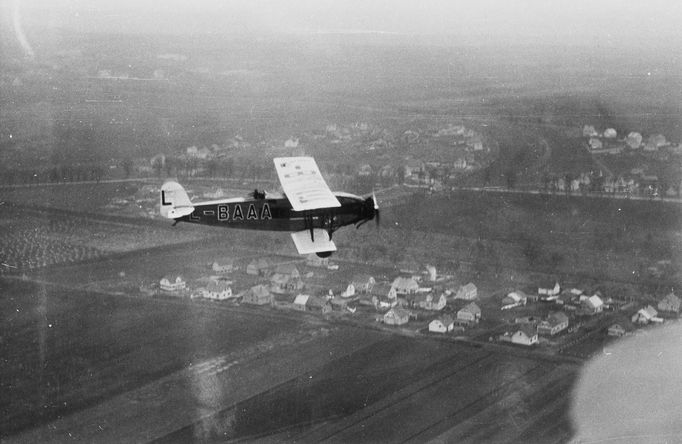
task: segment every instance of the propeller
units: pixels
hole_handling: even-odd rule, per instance
[[[380,221],[380,215],[379,208],[376,197],[374,191],[371,196],[366,198],[363,205],[362,209],[360,210],[362,219],[356,224],[356,228],[358,228],[370,220],[374,218],[378,228]]]

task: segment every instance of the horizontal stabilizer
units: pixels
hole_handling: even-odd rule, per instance
[[[327,232],[322,229],[314,229],[313,232],[314,242],[311,238],[310,230],[308,230],[290,233],[299,254],[303,255],[312,253],[336,251],[336,247],[333,241],[331,241]]]

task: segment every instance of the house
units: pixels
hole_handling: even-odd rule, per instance
[[[586,297],[581,297],[581,305],[584,313],[591,315],[597,314],[603,312],[604,304],[601,298],[597,295]]]
[[[203,291],[203,297],[209,299],[218,300],[222,300],[230,298],[233,296],[232,290],[230,285],[228,282],[220,281],[211,281]]]
[[[325,314],[332,311],[332,304],[328,299],[316,296],[309,296],[306,301],[305,307],[306,311],[307,311]]]
[[[257,305],[265,305],[273,303],[273,298],[267,287],[264,285],[257,285],[252,287],[243,295],[242,300],[243,303]]]
[[[295,297],[293,304],[292,303],[293,308],[302,311],[306,311],[308,299],[310,298],[310,295],[302,294],[300,294]]]
[[[446,305],[447,301],[444,293],[442,293],[438,296],[433,292],[418,294],[419,298],[417,305],[421,308],[427,310],[441,311]]]
[[[274,293],[280,294],[299,291],[303,288],[303,281],[299,278],[294,278],[289,275],[280,273],[274,273],[270,278],[270,290]]]
[[[370,292],[371,294],[381,298],[397,299],[398,294],[395,288],[391,284],[385,283],[380,283],[373,286]]]
[[[608,336],[616,337],[620,337],[625,336],[628,332],[623,326],[622,324],[616,323],[615,323],[608,328],[607,333]]]
[[[523,292],[519,290],[508,293],[505,298],[502,299],[502,305],[501,309],[504,310],[523,305],[526,305],[527,301],[527,295]]]
[[[220,263],[216,261],[211,265],[211,270],[216,273],[229,273],[236,270],[235,264],[233,259],[229,259]]]
[[[513,332],[507,332],[500,336],[499,340],[503,342],[509,342],[514,344],[518,344],[526,346],[531,346],[534,344],[538,343],[538,335],[536,330],[532,325],[522,324],[518,329]]]
[[[469,283],[463,286],[460,286],[455,296],[455,299],[471,300],[475,300],[477,297],[477,287],[473,283]]]
[[[395,290],[396,294],[400,295],[415,294],[419,289],[419,285],[413,278],[403,277],[397,277],[390,286]]]
[[[267,260],[262,258],[258,258],[251,261],[247,266],[246,272],[250,275],[259,276],[264,276],[268,274],[270,265]]]
[[[541,300],[549,301],[557,299],[561,289],[559,283],[555,280],[553,284],[549,283],[542,284],[538,286],[538,295]]]
[[[444,315],[432,320],[429,324],[429,331],[432,332],[444,333],[453,331],[454,327],[454,319],[449,315]]]
[[[341,292],[340,296],[344,298],[349,298],[355,296],[356,293],[354,285],[351,282],[346,288],[343,292]]]
[[[457,312],[457,321],[463,321],[467,323],[477,323],[481,318],[481,309],[476,303],[472,302],[461,309]]]
[[[160,281],[160,286],[161,290],[171,292],[176,292],[182,290],[186,288],[186,283],[181,276],[168,276],[163,277]]]
[[[675,295],[674,293],[670,293],[663,298],[658,304],[658,310],[662,312],[674,314],[678,314],[679,316],[680,310],[680,298]]]
[[[548,335],[553,336],[564,330],[568,328],[569,322],[569,318],[565,313],[561,312],[556,312],[548,315],[547,319],[543,320],[538,324],[537,329],[537,333],[543,335]]]
[[[275,273],[287,276],[293,279],[300,279],[301,276],[299,271],[295,265],[291,263],[285,263],[283,264],[278,264],[275,269]]]
[[[384,323],[388,325],[401,325],[406,324],[409,320],[409,312],[403,308],[394,307],[387,312],[383,317]]]
[[[356,292],[363,293],[367,293],[371,292],[373,287],[376,283],[375,279],[371,276],[362,274],[363,275],[357,275],[353,277],[351,283],[354,287]]]
[[[631,319],[633,323],[637,324],[660,323],[664,320],[658,317],[658,313],[650,304],[646,307],[641,309],[633,315]]]

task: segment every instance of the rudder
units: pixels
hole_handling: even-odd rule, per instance
[[[164,218],[174,219],[191,214],[195,210],[184,188],[177,182],[170,181],[163,184],[160,193],[160,213]]]

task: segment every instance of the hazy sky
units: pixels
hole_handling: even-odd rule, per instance
[[[465,40],[497,42],[541,40],[556,43],[632,44],[682,41],[682,2],[675,0],[580,0],[562,1],[540,0],[433,0],[407,1],[369,0],[278,0],[192,0],[0,0],[8,4],[18,1],[26,27],[57,27],[89,32],[137,32],[238,34],[332,32],[378,32],[408,34],[453,35]]]

